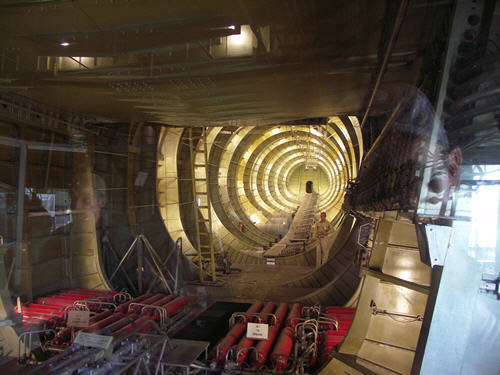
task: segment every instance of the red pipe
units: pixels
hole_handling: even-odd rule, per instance
[[[236,348],[237,353],[240,352],[240,354],[237,358],[237,363],[238,367],[241,367],[246,360],[248,356],[249,352],[249,348],[253,346],[255,340],[251,339],[250,339],[245,336],[243,336],[237,345],[237,350]],[[245,350],[240,350],[243,349]]]
[[[137,297],[118,306],[115,311],[121,313],[126,313],[129,305],[132,303],[144,303],[141,301],[143,301],[153,295],[150,293],[148,293]]]
[[[59,345],[71,339],[71,327],[66,327],[58,332],[55,337],[53,341],[54,345]],[[113,312],[108,310],[96,315],[89,319],[89,326],[91,326],[96,323],[108,317],[112,314],[112,313]],[[75,333],[79,331],[80,330],[76,331],[75,332]]]
[[[137,327],[141,326],[144,323],[148,322],[150,324],[148,324],[140,329],[139,329],[138,333],[143,333],[150,329],[153,325],[152,321],[146,318],[140,318],[131,323],[130,323],[112,333],[113,336],[117,336],[125,332],[129,332],[133,330],[134,327],[133,324]]]
[[[22,312],[23,315],[28,314],[63,314],[64,316],[64,312],[56,309],[47,309],[29,308],[24,308],[23,307]]]
[[[101,329],[103,330],[107,330],[111,331],[114,336],[114,332],[122,328],[131,323],[131,321],[135,321],[140,317],[137,315],[130,314],[126,316],[125,316],[109,325],[106,326]]]
[[[159,300],[165,296],[162,294],[156,294],[154,295],[149,297],[141,301],[140,304],[146,305],[150,305],[155,302]],[[141,306],[130,306],[130,307],[127,311],[127,313],[134,314],[139,313],[142,308]]]
[[[261,369],[265,363],[267,359],[268,354],[277,336],[279,328],[273,326],[269,326],[268,335],[268,339],[259,341],[256,347],[256,359],[254,365],[257,369]]]
[[[180,296],[178,297],[172,301],[166,304],[162,305],[162,307],[166,309],[168,317],[169,316],[171,316],[178,312],[181,308],[189,303],[189,299],[185,296]]]
[[[235,324],[225,337],[221,340],[217,346],[219,349],[219,356],[214,360],[218,363],[224,362],[226,354],[230,347],[234,345],[234,344],[240,337],[246,329],[246,323],[239,323]]]
[[[267,302],[264,306],[262,310],[260,311],[261,319],[263,323],[268,323],[269,316],[267,315],[274,312],[276,305],[274,302]]]
[[[276,323],[277,327],[281,327],[281,326],[283,323],[285,318],[288,311],[289,306],[288,303],[280,303],[275,313],[276,319],[277,317],[277,321]]]
[[[167,303],[172,301],[175,297],[174,295],[168,295],[153,303],[149,304],[149,305],[153,306],[157,306],[161,307],[163,305],[167,304]],[[153,308],[147,308],[147,307],[142,310],[141,315],[149,315],[153,314],[156,310]]]
[[[63,311],[64,309],[63,307],[57,306],[43,305],[41,304],[29,303],[27,304],[22,306],[21,309],[23,311],[26,309],[31,309],[48,310]],[[16,312],[18,312],[17,309],[17,305],[15,308]]]
[[[246,329],[246,323],[236,323],[232,328],[226,335],[222,340],[220,340],[217,346],[219,352],[219,356],[214,359],[214,362],[218,364],[225,361],[225,357],[230,347],[234,345]],[[260,311],[264,304],[260,301],[256,301],[247,309],[246,313],[256,313]],[[248,320],[251,321],[251,319]]]
[[[82,331],[91,333],[101,329],[114,322],[122,318],[124,315],[120,313],[115,313],[110,316],[97,322],[82,330]]]
[[[262,309],[263,305],[264,305],[262,301],[257,301],[253,303],[246,312],[249,313],[257,313]]]
[[[72,294],[62,293],[64,294],[59,294],[56,296],[63,298],[71,298],[71,299],[75,298],[78,300],[91,300],[89,299],[103,301],[107,302],[112,300],[112,297],[111,299],[104,296],[98,295],[93,296],[91,295],[82,295]]]
[[[89,319],[89,325],[91,325],[113,314],[114,313],[110,310],[108,310],[101,313],[95,315]]]
[[[52,317],[57,317],[61,318],[64,316],[64,312],[45,312],[41,313],[33,312],[23,312],[23,319],[24,317],[31,318],[36,318],[46,320],[51,318]]]
[[[292,307],[287,317],[286,322],[286,326],[291,326],[294,330],[296,325],[297,325],[299,321],[294,319],[300,318],[301,317],[302,309],[302,305],[299,303],[295,303]]]
[[[285,327],[281,332],[277,342],[275,346],[271,355],[271,361],[274,369],[278,371],[283,371],[287,368],[288,364],[288,360],[293,346],[293,329],[290,327]]]

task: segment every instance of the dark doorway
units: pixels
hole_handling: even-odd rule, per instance
[[[310,193],[309,194],[313,192],[313,182],[311,181],[307,181],[306,184],[306,193]]]

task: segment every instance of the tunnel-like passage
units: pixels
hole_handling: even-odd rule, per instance
[[[262,263],[263,247],[277,241],[278,234],[261,229],[272,222],[272,218],[287,218],[298,208],[306,191],[306,183],[311,182],[313,191],[318,194],[317,210],[326,211],[330,221],[340,215],[345,188],[349,180],[356,177],[362,154],[362,141],[358,120],[354,117],[330,117],[318,124],[279,125],[260,127],[210,127],[207,139],[208,158],[206,168],[207,183],[210,187],[210,199],[212,207],[212,229],[216,251],[224,250],[238,263]],[[193,253],[195,238],[192,222],[193,204],[201,205],[190,195],[192,178],[199,179],[198,170],[193,171],[189,161],[188,130],[165,128],[160,138],[158,168],[158,192],[160,208],[166,227],[173,238],[182,237],[188,240],[183,252],[188,254]],[[195,140],[194,145],[198,150],[203,148],[203,142]],[[202,159],[195,159],[195,165],[201,165]]]

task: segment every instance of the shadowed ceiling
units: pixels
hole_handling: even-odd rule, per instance
[[[17,91],[38,100],[97,117],[103,121],[150,121],[182,126],[249,125],[264,125],[300,119],[345,114],[360,114],[364,110],[381,65],[399,8],[400,1],[324,0],[262,1],[258,0],[216,1],[52,0],[24,1],[2,0],[0,4],[1,55],[0,91]],[[449,3],[441,1],[411,1],[405,11],[403,23],[385,73],[384,82],[404,82],[420,86],[433,85],[425,79],[437,72],[430,60],[435,55],[444,13],[449,11]],[[374,113],[383,106],[384,102],[375,102]]]

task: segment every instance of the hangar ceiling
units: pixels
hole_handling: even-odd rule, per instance
[[[399,2],[303,0],[287,1],[240,0],[236,1],[186,1],[72,0],[17,1],[3,0],[0,4],[1,91],[17,91],[32,98],[57,105],[68,110],[95,116],[100,121],[149,121],[182,126],[238,126],[271,124],[306,118],[359,114],[364,110],[381,65],[399,8]],[[411,1],[404,10],[404,21],[385,71],[384,82],[406,82],[431,91],[439,68],[433,60],[439,56],[450,3],[446,1]],[[385,105],[383,101],[375,102],[372,114]]]

